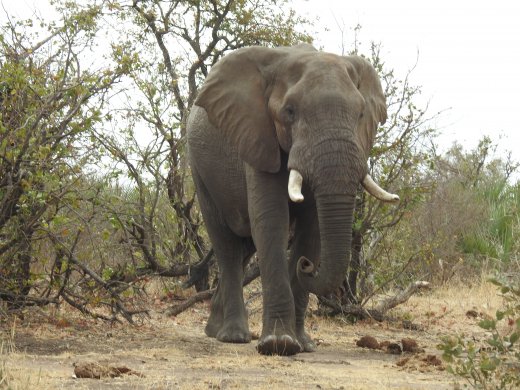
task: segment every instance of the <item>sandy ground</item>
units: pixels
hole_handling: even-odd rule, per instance
[[[352,325],[341,319],[326,319],[309,313],[308,326],[309,332],[319,345],[317,352],[300,354],[290,357],[268,357],[259,355],[255,349],[256,341],[246,345],[224,344],[205,336],[204,327],[208,314],[209,303],[205,303],[188,310],[175,318],[167,318],[160,312],[172,303],[156,298],[153,303],[152,319],[138,326],[120,325],[112,326],[62,310],[58,313],[40,310],[27,313],[23,319],[3,321],[1,337],[0,372],[0,388],[23,389],[297,389],[451,389],[455,380],[435,358],[441,356],[436,347],[442,335],[464,332],[477,339],[485,337],[482,330],[476,326],[476,319],[467,317],[466,312],[472,308],[480,313],[493,313],[500,301],[493,287],[486,284],[472,288],[457,287],[436,289],[414,297],[393,311],[395,318],[411,320],[418,327],[413,330],[403,328],[402,321],[378,323],[366,320]],[[403,338],[413,338],[424,351],[416,353],[390,354],[381,350],[372,350],[356,346],[356,341],[367,334],[379,340],[400,343]],[[74,369],[93,362],[98,367],[123,367],[133,371],[119,377],[95,379],[74,378]],[[250,300],[250,327],[254,334],[260,332],[260,298]]]

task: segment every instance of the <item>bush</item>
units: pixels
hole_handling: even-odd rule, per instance
[[[470,386],[476,389],[511,389],[520,387],[520,350],[518,342],[520,337],[520,281],[502,281],[492,278],[491,282],[500,288],[501,294],[504,300],[504,310],[498,310],[494,318],[484,319],[478,323],[479,327],[487,331],[489,336],[485,339],[486,346],[481,345],[474,340],[470,340],[462,336],[452,336],[444,337],[438,348],[443,351],[443,359],[449,363],[448,371],[468,381],[464,387]]]

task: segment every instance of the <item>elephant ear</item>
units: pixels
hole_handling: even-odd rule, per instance
[[[357,86],[365,101],[365,108],[363,114],[358,123],[357,131],[358,139],[365,153],[365,157],[368,158],[370,150],[374,142],[377,129],[379,124],[384,124],[387,118],[387,112],[386,99],[377,73],[373,67],[368,61],[361,57],[353,55],[344,58],[348,65],[347,67],[352,80]]]
[[[276,68],[276,64],[286,55],[286,51],[279,49],[272,49],[261,47],[251,47],[238,50],[225,56],[213,67],[197,97],[195,104],[205,109],[211,122],[218,130],[223,138],[237,149],[240,157],[256,169],[274,173],[280,169],[280,148],[276,135],[275,125],[269,114],[268,107],[268,91],[272,70]]]

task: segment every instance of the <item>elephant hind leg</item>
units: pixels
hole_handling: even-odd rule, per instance
[[[243,265],[245,266],[254,252],[254,246],[245,239],[241,239],[242,242],[237,242],[235,249],[243,254],[238,257],[233,256],[233,259],[222,257],[223,261],[219,261],[220,273],[220,277],[216,292],[212,299],[210,316],[207,323],[205,330],[206,335],[216,338],[220,341],[234,343],[247,343],[251,341],[251,336],[248,326],[247,313],[243,299],[242,281],[243,279]],[[226,247],[226,251],[233,245],[228,241]],[[216,249],[217,259],[220,253],[225,256],[222,252]],[[228,267],[232,267],[231,271]]]
[[[213,246],[219,267],[220,275],[217,291],[212,299],[210,316],[205,329],[206,335],[216,338],[220,341],[235,343],[246,343],[251,341],[251,336],[248,325],[247,313],[244,302],[242,285],[243,277],[243,264],[254,252],[254,247],[250,238],[243,238],[233,233],[226,223],[224,217],[207,190],[202,180],[193,166],[192,169],[193,177],[197,189],[197,193],[209,236]]]

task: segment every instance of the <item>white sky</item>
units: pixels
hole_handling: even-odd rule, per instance
[[[354,37],[353,28],[359,23],[362,27],[359,37],[363,50],[368,52],[370,41],[383,43],[382,54],[386,64],[402,77],[419,60],[411,78],[413,84],[422,86],[424,104],[430,101],[430,114],[440,111],[445,111],[434,123],[441,131],[440,146],[448,147],[455,139],[468,148],[473,148],[484,134],[489,135],[500,144],[500,149],[512,151],[515,159],[520,160],[520,2],[513,0],[440,0],[432,1],[410,0],[292,0],[298,12],[320,18],[315,29],[318,33],[315,43],[326,50],[340,54],[342,49],[342,40],[347,48],[351,47]],[[4,8],[21,16],[29,16],[28,10],[40,9],[43,15],[48,5],[48,0],[0,0]],[[0,20],[4,20],[5,14],[0,9]],[[345,33],[341,37],[341,27]]]
[[[359,37],[363,49],[368,52],[370,41],[381,42],[383,46],[382,56],[388,66],[393,68],[402,76],[415,65],[418,54],[418,64],[411,77],[413,85],[421,85],[424,99],[430,102],[430,114],[447,109],[435,123],[441,130],[440,145],[448,147],[454,139],[469,148],[474,147],[483,135],[489,135],[500,144],[500,150],[511,150],[516,161],[520,159],[520,2],[512,0],[481,1],[441,0],[432,1],[410,0],[298,0],[299,10],[320,18],[319,25],[328,26],[329,32],[320,32],[316,43],[328,51],[341,53],[341,34],[339,26],[344,26],[345,35],[343,39],[348,47],[353,41],[353,28],[359,23],[362,27]]]

